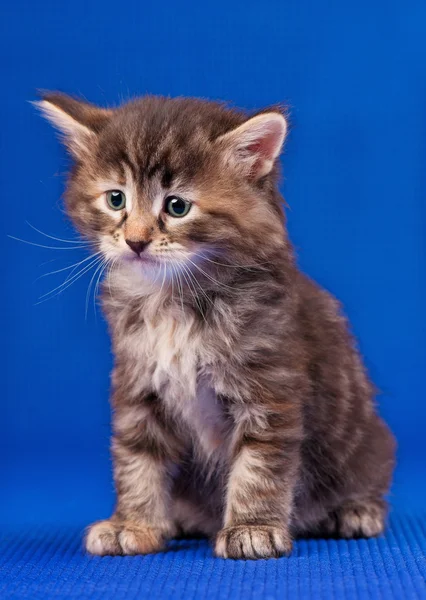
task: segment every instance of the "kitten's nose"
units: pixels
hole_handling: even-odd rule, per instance
[[[125,240],[129,247],[139,256],[145,248],[150,242],[148,241],[135,241],[127,239]]]

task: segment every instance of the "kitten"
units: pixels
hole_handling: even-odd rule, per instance
[[[109,111],[58,93],[46,93],[37,105],[59,130],[74,161],[66,192],[66,209],[78,229],[112,264],[103,292],[103,305],[112,336],[115,364],[112,376],[113,439],[112,444],[117,502],[112,518],[92,524],[85,541],[88,552],[99,555],[152,553],[163,548],[166,540],[178,534],[201,533],[213,537],[216,556],[257,559],[290,553],[294,536],[370,537],[383,533],[387,510],[384,497],[389,488],[394,462],[394,439],[375,411],[372,388],[337,301],[298,270],[286,231],[281,197],[277,188],[278,159],[287,130],[286,118],[276,107],[249,116],[213,102],[146,96]]]

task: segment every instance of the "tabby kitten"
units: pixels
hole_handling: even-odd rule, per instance
[[[78,229],[112,264],[103,292],[103,305],[112,336],[115,364],[112,376],[113,439],[112,444],[117,502],[113,517],[90,526],[85,543],[89,553],[100,555],[152,553],[163,548],[166,540],[181,533],[201,533],[213,537],[216,556],[253,559],[278,556],[291,551],[294,536],[371,537],[383,532],[387,510],[384,496],[389,488],[394,461],[394,440],[375,410],[372,388],[337,301],[298,270],[284,224],[282,199],[277,188],[278,159],[287,131],[286,117],[276,107],[250,116],[211,102],[181,98],[143,97],[115,109],[103,109],[58,93],[46,93],[37,105],[61,133],[74,161],[66,192],[66,209]]]

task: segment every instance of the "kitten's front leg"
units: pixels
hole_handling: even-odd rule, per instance
[[[136,405],[115,405],[113,444],[114,474],[117,496],[116,512],[110,519],[92,524],[85,539],[88,552],[98,555],[111,555],[122,554],[126,555],[145,554],[161,550],[165,541],[174,535],[174,528],[170,518],[170,498],[171,476],[173,465],[178,458],[179,450],[177,439],[168,429],[161,418],[158,405],[159,401],[154,395],[148,395]]]
[[[259,417],[259,407],[249,405],[243,410],[244,416],[237,425],[237,431],[227,489],[225,516],[223,529],[217,535],[215,549],[216,555],[226,558],[256,559],[261,558],[275,557],[291,552],[292,542],[289,530],[289,522],[291,514],[294,490],[299,462],[299,452],[301,437],[301,422],[296,407],[282,405],[274,410],[266,406],[262,410],[264,414]]]

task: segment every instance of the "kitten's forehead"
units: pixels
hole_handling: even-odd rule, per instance
[[[118,169],[123,176],[130,171],[137,185],[145,188],[151,180],[160,181],[162,188],[170,188],[178,176],[182,182],[189,183],[211,159],[211,141],[220,135],[238,125],[245,118],[235,111],[231,111],[216,103],[208,103],[190,99],[169,99],[153,97],[147,97],[125,105],[118,109],[100,138],[99,157],[107,169]]]

